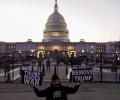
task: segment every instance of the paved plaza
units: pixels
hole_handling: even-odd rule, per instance
[[[86,86],[83,85],[81,86],[76,94],[69,95],[68,97],[69,99],[67,100],[120,100],[120,84],[106,83],[85,83]],[[41,98],[37,97],[36,96],[33,91],[31,87],[30,86],[26,86],[26,85],[14,82],[15,83],[0,83],[0,100],[45,100],[45,98]],[[49,82],[44,82],[43,85],[38,87],[40,90],[47,87],[48,85],[49,87]],[[74,83],[72,83],[62,82],[63,85],[74,86]]]
[[[68,100],[120,100],[120,83],[86,83],[81,86],[76,94],[68,95]],[[45,98],[41,98],[37,97],[36,96],[33,91],[31,87],[20,83],[20,79],[17,80],[11,83],[7,83],[5,82],[6,78],[2,76],[0,76],[0,100],[45,100]],[[65,74],[65,67],[60,67],[58,73],[63,85],[71,86],[71,87],[75,85],[75,83],[71,83],[67,81],[67,78]],[[50,82],[50,79],[54,71],[54,67],[52,67],[50,71],[46,72],[46,73],[44,77],[43,85],[38,87],[40,90],[49,86]]]

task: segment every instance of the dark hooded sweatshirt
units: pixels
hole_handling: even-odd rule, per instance
[[[45,89],[40,91],[35,87],[33,87],[35,94],[39,97],[46,97],[46,100],[68,100],[67,97],[68,94],[72,94],[76,92],[77,92],[78,88],[79,90],[79,85],[77,85],[72,88],[73,87],[64,86],[60,85],[59,87],[55,87],[51,85],[51,86]]]

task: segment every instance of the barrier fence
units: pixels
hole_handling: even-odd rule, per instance
[[[57,71],[59,71],[59,66],[64,66],[64,72],[67,78],[69,72],[69,68],[72,68],[72,66],[78,66],[86,68],[93,68],[93,81],[96,82],[111,82],[120,83],[120,63],[119,54],[114,54],[113,58],[111,59],[106,58],[112,56],[112,54],[106,54],[108,56],[105,56],[105,53],[103,54],[99,54],[99,57],[96,56],[96,54],[92,54],[76,57],[71,57],[63,58],[63,59],[61,63],[58,55],[56,62],[57,60],[57,64],[51,66],[55,66],[55,72],[58,73]],[[37,56],[27,56],[27,57],[19,55],[14,52],[12,53],[1,53],[0,56],[0,77],[4,76],[5,80],[4,81],[8,82],[13,81],[19,77],[21,72],[22,66],[26,66],[27,68],[31,66],[31,68],[35,66],[38,66],[36,67],[45,74],[45,70],[44,66],[43,61],[45,61],[45,59],[50,59],[48,58],[37,58]],[[59,64],[64,63],[61,65]],[[1,78],[0,80],[2,80]],[[70,77],[70,74],[69,75]]]

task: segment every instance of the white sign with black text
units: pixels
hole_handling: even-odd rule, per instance
[[[37,71],[35,71],[23,70],[22,73],[22,78],[21,82],[28,85],[35,85],[33,86],[38,85],[42,85],[42,73]]]
[[[73,82],[79,82],[81,80],[88,81],[86,82],[91,81],[93,80],[93,69],[91,68],[72,68],[72,78]]]

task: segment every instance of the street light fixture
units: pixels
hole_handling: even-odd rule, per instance
[[[94,59],[93,53],[95,52],[91,51],[91,62],[93,62],[93,57]]]
[[[103,82],[103,75],[102,71],[103,65],[103,54],[102,52],[100,58],[101,56],[101,64],[100,68],[101,78],[101,82]]]
[[[7,73],[7,81],[5,82],[9,82],[7,83],[11,82],[10,71],[10,60],[8,54],[7,55],[5,59],[5,65]]]
[[[55,49],[56,60],[55,73],[58,74],[58,51],[59,50]]]
[[[15,65],[14,67],[15,59],[15,52],[13,50],[12,57],[12,68],[13,72],[12,75],[14,81],[14,73]]]
[[[31,51],[31,55],[33,58],[34,54],[34,51],[36,50],[31,49],[33,50],[29,50]]]
[[[20,49],[19,52],[19,61],[21,65],[20,70],[20,75],[22,75],[22,62],[23,64],[22,59],[22,53]]]
[[[116,84],[117,82],[117,66],[118,62],[119,58],[118,60],[119,56],[118,58],[118,52],[116,50],[115,54],[116,52],[115,57],[115,64],[114,68],[115,66],[116,78]]]

